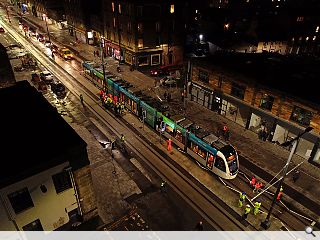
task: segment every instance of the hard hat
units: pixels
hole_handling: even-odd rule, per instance
[[[258,197],[257,202],[260,202],[260,198],[259,199]]]
[[[247,194],[244,192],[242,192],[242,194]]]
[[[246,207],[250,207],[249,203],[248,205],[247,203]]]

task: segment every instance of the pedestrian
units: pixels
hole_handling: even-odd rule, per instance
[[[253,189],[254,194],[255,192],[259,192],[259,191],[263,186],[263,184],[259,182],[255,182],[257,183],[254,185],[254,191]]]
[[[184,95],[185,95],[183,91],[181,94],[181,101],[184,102]]]
[[[125,113],[124,112],[125,106],[123,101],[120,106],[121,114]]]
[[[244,214],[242,215],[242,219],[246,219],[248,215],[251,211],[251,208],[249,204],[247,204],[245,210],[244,209]]]
[[[125,137],[122,133],[120,139],[122,143],[125,141]]]
[[[170,137],[167,141],[167,150],[170,152],[172,149],[172,141]]]
[[[84,95],[80,94],[80,99],[82,106],[84,104],[83,101],[83,96]]]
[[[225,137],[224,135],[225,141],[229,141],[230,136],[230,132],[228,129],[225,133]]]
[[[241,192],[239,196],[239,207],[242,207],[244,202],[245,202],[246,197],[246,193],[245,192]]]
[[[200,221],[196,224],[195,229],[199,231],[203,231],[203,223],[204,222]]]
[[[277,196],[277,201],[280,201],[282,197],[283,193],[283,188],[281,185],[280,190]]]
[[[52,53],[52,59],[55,60],[55,56],[53,52]]]
[[[166,181],[162,180],[161,184],[160,185],[160,191],[165,193],[166,191]]]
[[[253,189],[256,183],[256,179],[255,176],[252,176],[251,180],[250,181],[250,185]]]
[[[94,49],[94,58],[96,55],[96,51]]]
[[[260,199],[258,199],[256,203],[255,201],[254,208],[254,212],[253,210],[254,215],[257,215],[259,212],[259,208],[260,210],[261,204]]]
[[[164,99],[167,100],[167,95],[168,95],[166,91],[165,91],[164,95]]]
[[[169,103],[171,100],[171,93],[168,93],[167,98]]]
[[[228,128],[225,122],[222,129],[222,134],[225,139],[226,134],[228,130]]]
[[[299,179],[300,175],[300,171],[299,170],[295,170],[292,176],[292,179],[294,183]]]

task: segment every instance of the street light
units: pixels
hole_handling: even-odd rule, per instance
[[[48,37],[49,41],[50,42],[51,42],[50,39],[50,35],[47,23],[47,15],[45,14],[43,14],[43,16],[45,20],[47,32]]]
[[[283,143],[282,146],[287,147],[291,145],[292,143],[292,148],[285,166],[283,170],[283,175],[281,179],[278,184],[278,186],[275,194],[274,195],[273,201],[270,208],[268,212],[268,214],[264,222],[261,223],[261,227],[265,228],[263,229],[268,229],[270,226],[270,222],[269,222],[272,210],[277,200],[277,197],[279,193],[283,182],[286,175],[287,171],[288,168],[292,158],[297,146],[299,138],[306,133],[311,131],[313,128],[311,127],[307,127],[302,133],[298,134],[298,136],[291,140]]]

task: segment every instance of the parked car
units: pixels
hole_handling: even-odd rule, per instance
[[[177,84],[177,80],[173,77],[175,76],[167,76],[165,77],[160,80],[160,84],[164,86],[176,86]]]
[[[39,75],[36,73],[32,73],[31,76],[31,81],[34,82],[40,82],[40,80],[41,80]]]
[[[37,34],[39,35],[37,37],[38,41],[42,42],[45,41],[45,36],[41,34]]]
[[[60,49],[59,50],[58,52],[61,57],[67,60],[73,59],[73,55],[71,51],[67,48],[64,47]]]
[[[65,86],[59,81],[51,81],[53,82],[49,85],[51,85],[51,89],[57,96],[61,96],[65,94]]]
[[[45,82],[43,81],[39,81],[38,84],[38,91],[40,91],[44,93],[48,92],[47,91],[47,86]]]
[[[5,32],[4,28],[0,26],[0,33],[4,33]]]
[[[50,48],[53,53],[57,53],[59,48],[57,48],[59,47],[53,44],[51,44]]]
[[[47,40],[44,41],[44,46],[49,48],[51,45],[51,41]]]
[[[53,81],[53,75],[48,71],[44,71],[40,73],[40,79],[47,83],[49,83]]]

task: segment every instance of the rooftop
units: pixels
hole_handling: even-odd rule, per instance
[[[86,144],[78,135],[48,102],[41,94],[26,81],[22,81],[11,87],[0,89],[0,102],[1,116],[0,120],[1,132],[1,136],[0,141],[2,166],[0,172],[0,188],[19,181],[53,167],[68,161],[73,169],[78,169],[89,164],[88,158],[86,154]]]

